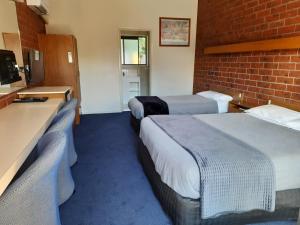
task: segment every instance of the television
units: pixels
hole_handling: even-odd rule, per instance
[[[14,51],[4,50],[0,50],[0,84],[2,85],[9,84],[22,80],[22,79],[19,75],[19,71],[15,56],[16,55],[12,52]]]
[[[28,51],[27,59],[23,61],[25,61],[25,65],[26,80],[28,85],[37,85],[41,84],[44,80],[45,75],[44,66],[44,57],[43,52],[36,50],[32,49]]]

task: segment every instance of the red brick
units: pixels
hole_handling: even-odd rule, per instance
[[[300,16],[296,16],[298,17],[287,18],[285,21],[286,26],[287,25],[291,25],[298,24],[300,23]]]
[[[266,82],[258,82],[257,85],[259,87],[266,88],[270,88],[271,86],[271,84]]]
[[[290,71],[288,70],[273,70],[273,76],[289,76]]]
[[[300,62],[300,56],[292,56],[291,58],[291,62]]]
[[[300,79],[295,79],[294,82],[295,85],[300,85]]]
[[[278,33],[279,35],[289,33],[293,33],[295,30],[295,25],[290,25],[292,26],[287,26],[280,28],[278,28]]]
[[[245,85],[250,86],[257,86],[257,82],[252,80],[246,80],[245,83]]]
[[[291,97],[291,93],[286,91],[275,91],[275,95],[281,97],[286,98],[290,98]]]
[[[267,95],[274,95],[275,94],[275,90],[269,89],[261,89],[261,92],[260,93]]]
[[[277,69],[278,67],[278,63],[264,63],[264,68],[267,69]]]
[[[250,75],[250,78],[248,79],[253,80],[261,80],[261,77],[263,76],[257,75]]]
[[[295,1],[293,2],[292,2],[288,4],[287,5],[287,9],[291,9],[300,8],[300,2],[299,1]]]
[[[299,100],[300,100],[300,94],[298,93],[292,93],[292,99]]]
[[[287,5],[280,5],[282,6],[274,7],[271,9],[271,13],[274,14],[285,12],[287,7],[285,6]]]
[[[290,72],[289,76],[292,77],[299,77],[300,79],[300,71],[290,71]]]
[[[273,83],[269,86],[273,89],[280,90],[286,90],[287,86],[285,84],[281,84]]]
[[[291,92],[296,92],[300,93],[300,86],[288,85],[287,88],[288,91]]]
[[[277,83],[292,84],[294,83],[294,78],[288,77],[277,77]]]
[[[247,90],[253,92],[257,92],[255,93],[259,92],[260,88],[256,87],[252,86],[254,87],[250,86],[247,88]]]
[[[274,58],[274,62],[289,62],[291,58],[290,56],[275,56]]]
[[[298,13],[297,9],[291,9],[293,10],[286,11],[280,14],[280,18],[283,19],[284,18],[288,18],[293,17],[298,15]]]
[[[264,75],[272,75],[272,70],[270,69],[260,69],[259,72],[259,74]]]
[[[251,56],[249,57],[248,58],[248,62],[259,62],[260,60],[260,58],[259,57]]]
[[[296,66],[295,63],[279,63],[279,67],[277,68],[282,69],[294,70]]]
[[[276,82],[277,78],[276,76],[262,76],[262,81],[269,82]]]

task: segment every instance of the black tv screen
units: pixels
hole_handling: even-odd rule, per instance
[[[0,81],[1,85],[3,85],[13,83],[22,79],[19,75],[19,72],[16,60],[15,55],[12,51],[4,50],[0,50]]]
[[[28,56],[28,62],[27,62],[29,67],[26,75],[27,79],[27,83],[30,85],[39,84],[43,82],[44,80],[44,61],[43,52],[32,49],[32,50],[29,51]]]

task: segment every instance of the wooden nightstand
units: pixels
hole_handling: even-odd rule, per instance
[[[229,111],[230,113],[234,113],[237,112],[237,113],[244,112],[244,111],[254,107],[256,106],[254,104],[242,101],[237,101],[233,100],[235,101],[231,101],[229,105]]]

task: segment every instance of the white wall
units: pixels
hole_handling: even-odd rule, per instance
[[[11,1],[5,0],[0,0],[0,49],[5,49],[2,33],[18,33],[19,31],[17,19],[16,8],[15,3]],[[8,87],[11,85],[1,85],[0,83],[0,87]]]
[[[151,35],[150,81],[151,85],[150,91],[152,95],[167,95],[192,94],[194,63],[197,10],[197,0],[51,0],[49,23],[47,27],[48,33],[74,34],[78,41],[79,58],[81,77],[82,99],[82,109],[84,114],[93,113],[116,112],[121,110],[120,94],[122,93],[120,68],[120,59],[119,47],[120,49],[119,33],[121,29],[130,29],[150,31]],[[191,36],[191,47],[187,48],[177,47],[178,48],[164,47],[159,47],[159,16],[170,17],[184,17],[191,18],[192,23]]]
[[[5,49],[3,40],[2,35],[2,33],[18,33],[18,25],[16,11],[15,3],[11,1],[5,0],[1,0],[0,3],[0,49]]]

